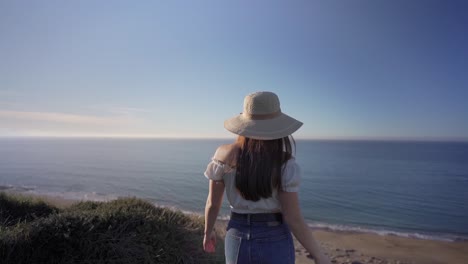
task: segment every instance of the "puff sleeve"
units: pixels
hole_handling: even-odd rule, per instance
[[[223,176],[226,172],[226,165],[223,163],[213,158],[209,164],[208,164],[204,174],[206,178],[215,181],[221,181],[223,180]]]
[[[282,190],[286,192],[297,192],[299,191],[299,187],[302,176],[302,172],[300,166],[296,163],[294,158],[291,158],[285,165],[284,171],[282,177]]]

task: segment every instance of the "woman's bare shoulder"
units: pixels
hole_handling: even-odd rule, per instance
[[[214,158],[224,163],[232,166],[236,164],[235,163],[237,159],[237,155],[239,148],[239,146],[235,143],[231,143],[233,144],[225,144],[218,147],[215,153]]]

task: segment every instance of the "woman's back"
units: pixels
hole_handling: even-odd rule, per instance
[[[272,213],[281,212],[281,208],[278,196],[278,189],[273,189],[271,197],[262,198],[257,201],[248,200],[244,198],[236,187],[236,163],[223,158],[228,157],[232,160],[236,160],[239,149],[235,144],[221,146],[220,153],[216,152],[211,162],[209,163],[205,172],[205,176],[209,179],[222,182],[224,183],[227,198],[232,211],[238,213]],[[300,168],[293,157],[283,164],[281,179],[281,190],[285,191],[294,192],[298,192],[301,176]],[[251,175],[251,177],[255,177],[257,175]]]

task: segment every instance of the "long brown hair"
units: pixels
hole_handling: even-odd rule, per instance
[[[237,188],[244,199],[248,200],[257,201],[263,198],[268,198],[272,196],[273,188],[280,190],[281,186],[282,165],[292,157],[292,147],[291,142],[295,145],[294,139],[291,136],[273,140],[258,140],[245,137],[239,136],[236,143],[240,146],[237,157],[235,182]]]

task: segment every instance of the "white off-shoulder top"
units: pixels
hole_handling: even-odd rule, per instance
[[[267,198],[263,198],[256,202],[248,200],[245,200],[237,190],[235,184],[236,169],[213,158],[207,166],[206,170],[204,173],[205,177],[214,181],[223,181],[225,185],[226,195],[232,211],[238,213],[270,213],[281,212],[281,207],[278,198],[278,193],[276,189],[273,190],[272,197]],[[301,178],[301,169],[293,157],[282,166],[285,166],[282,177],[282,190],[286,192],[298,192]]]

